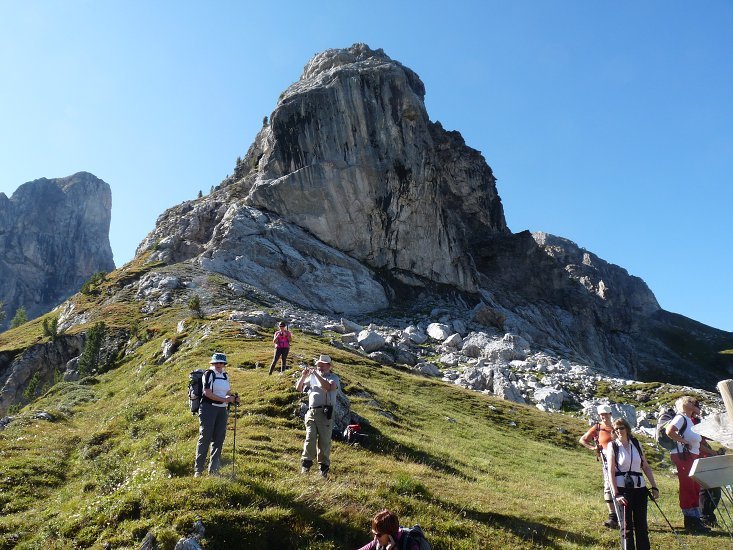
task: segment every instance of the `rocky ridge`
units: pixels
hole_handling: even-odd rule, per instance
[[[691,393],[703,399],[708,413],[724,410],[718,395],[699,388],[641,381],[611,376],[592,366],[569,360],[550,349],[534,349],[523,336],[483,324],[486,306],[460,307],[449,301],[437,301],[431,296],[426,296],[410,312],[361,315],[353,320],[299,307],[250,285],[229,278],[224,296],[218,295],[219,305],[206,307],[205,315],[225,316],[230,321],[241,325],[240,331],[247,339],[258,338],[258,328],[273,329],[282,318],[295,330],[321,336],[330,335],[330,344],[382,364],[409,369],[420,375],[440,378],[445,382],[519,403],[535,405],[539,410],[583,415],[595,419],[595,409],[599,403],[610,403],[616,414],[624,416],[639,430],[650,434],[659,403],[669,401],[668,396]],[[33,376],[38,382],[51,383],[54,379],[77,380],[76,363],[83,348],[84,335],[63,336],[54,342],[32,346],[19,354],[0,354],[0,416],[7,413],[10,405],[27,402],[26,390]],[[127,285],[123,290],[135,296],[142,311],[149,315],[175,304],[186,304],[194,294],[205,303],[214,302],[207,271],[200,266],[180,264],[159,271],[154,270]],[[121,330],[109,337],[106,344],[112,354],[128,354],[141,343],[130,334]],[[66,332],[89,322],[88,313],[77,313],[70,301],[60,311],[60,325]],[[354,420],[347,395],[339,394],[336,415],[339,430]],[[185,340],[165,340],[160,351],[160,362],[170,361]],[[237,304],[243,301],[267,305],[264,309],[238,309]],[[204,334],[190,337],[198,346],[206,342]],[[186,319],[179,323],[178,334],[185,333]],[[5,416],[0,425],[8,424],[13,418]],[[390,414],[375,402],[380,414]]]
[[[43,178],[21,185],[10,198],[0,192],[0,299],[5,305],[6,320],[0,323],[0,330],[7,327],[15,311],[20,307],[25,307],[29,319],[45,313],[76,292],[91,275],[100,271],[109,272],[115,268],[109,240],[109,228],[111,216],[111,191],[108,184],[89,173],[81,172],[65,178],[49,179]]]
[[[710,387],[733,372],[733,362],[717,352],[733,347],[733,335],[663,311],[645,282],[566,239],[542,233],[509,232],[493,173],[481,154],[467,146],[458,132],[451,132],[429,119],[424,103],[425,86],[415,72],[379,51],[357,43],[349,48],[325,51],[311,58],[299,80],[284,91],[270,117],[231,176],[206,197],[168,209],[138,249],[137,255],[150,254],[150,261],[189,262],[269,291],[297,305],[335,314],[358,315],[395,307],[408,308],[422,294],[453,297],[456,304],[480,308],[485,324],[522,337],[533,350],[550,349],[557,355],[619,378],[668,381]]]

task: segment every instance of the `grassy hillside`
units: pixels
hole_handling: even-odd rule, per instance
[[[616,548],[618,534],[598,526],[605,519],[600,494],[600,467],[591,454],[576,443],[586,426],[581,420],[558,414],[548,414],[381,365],[329,345],[329,340],[296,332],[293,353],[309,359],[320,353],[330,353],[355,410],[369,421],[370,446],[363,448],[334,443],[331,476],[325,483],[317,474],[299,475],[299,459],[303,438],[302,422],[293,415],[300,397],[293,389],[292,373],[271,376],[255,362],[270,363],[269,331],[254,339],[223,314],[205,320],[188,319],[185,333],[175,335],[176,323],[190,314],[184,307],[171,307],[139,323],[140,345],[109,372],[74,383],[62,382],[22,410],[18,418],[0,433],[0,548],[137,548],[148,530],[153,532],[163,548],[171,548],[200,518],[206,528],[206,548],[353,549],[369,541],[369,520],[375,512],[385,507],[398,511],[403,525],[420,523],[437,549],[534,548]],[[232,383],[243,399],[237,422],[236,475],[232,477],[233,423],[225,444],[224,476],[195,479],[191,476],[198,422],[187,410],[186,396],[188,371],[205,365],[213,350],[227,352]],[[679,528],[675,479],[668,472],[656,470],[665,512]],[[653,546],[672,549],[677,542],[659,516],[650,508]],[[182,345],[170,361],[159,364],[162,340],[176,336]],[[720,548],[722,537],[686,537],[693,548]],[[54,422],[35,419],[35,410],[52,413]],[[12,335],[5,334],[0,345],[8,347]],[[109,305],[110,319],[121,310]],[[26,339],[37,333],[26,326]]]

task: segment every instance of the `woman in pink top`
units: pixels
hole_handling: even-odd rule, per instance
[[[400,527],[397,515],[385,509],[375,515],[372,521],[371,533],[374,538],[371,542],[360,548],[359,550],[400,550],[404,547],[403,539],[407,530]],[[419,550],[419,544],[413,541],[405,550]]]
[[[290,344],[292,340],[292,333],[288,331],[285,322],[280,322],[279,326],[279,330],[274,333],[273,342],[275,345],[275,350],[274,357],[269,370],[269,375],[271,375],[278,360],[281,357],[282,365],[280,370],[281,374],[286,368],[286,361],[289,351]]]

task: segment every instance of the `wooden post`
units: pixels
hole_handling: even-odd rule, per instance
[[[733,425],[733,380],[730,379],[721,381],[717,384],[717,388],[719,391],[722,397],[730,423]]]

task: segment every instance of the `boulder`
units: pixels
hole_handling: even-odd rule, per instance
[[[405,364],[411,366],[415,366],[418,360],[418,356],[408,350],[398,347],[397,347],[392,350],[391,354],[392,354],[396,363]]]
[[[378,333],[368,330],[362,330],[357,337],[358,344],[367,354],[380,349],[385,345],[385,339]]]
[[[341,335],[340,339],[343,344],[347,344],[349,345],[354,344],[358,344],[358,341],[357,334],[352,332],[353,333],[349,333]]]
[[[428,336],[434,340],[442,342],[451,335],[451,329],[448,325],[440,323],[430,323],[427,328],[427,332]]]
[[[549,387],[542,387],[534,392],[533,400],[535,403],[537,408],[544,411],[560,411],[566,395],[564,391]]]
[[[369,353],[368,357],[381,364],[388,365],[390,366],[395,364],[395,359],[390,355],[386,353],[379,351],[374,351],[376,352]]]
[[[469,357],[477,358],[481,357],[483,350],[488,347],[492,340],[492,339],[487,333],[481,332],[471,332],[462,342],[461,352],[465,355]]]
[[[442,355],[439,359],[439,361],[442,365],[450,367],[456,367],[465,359],[462,355],[455,353],[449,353]]]
[[[453,320],[451,323],[453,330],[457,333],[462,336],[462,335],[467,334],[467,329],[465,323],[461,320]]]
[[[275,318],[267,312],[259,310],[245,312],[241,311],[235,311],[230,314],[229,319],[233,321],[251,323],[266,328],[274,328],[278,326],[279,320]]]
[[[444,340],[442,344],[443,346],[451,348],[455,348],[457,349],[461,347],[463,341],[459,333],[455,333]]]
[[[494,372],[492,393],[497,397],[506,400],[518,403],[526,403],[526,401],[514,383],[509,380],[507,376],[502,373],[499,369],[495,369]]]
[[[404,331],[404,333],[410,341],[418,345],[424,344],[428,340],[428,336],[421,330],[417,327],[411,325],[407,327]]]
[[[442,374],[438,366],[433,363],[427,362],[422,362],[415,365],[413,369],[414,372],[417,372],[426,376],[437,377],[442,377]]]
[[[349,320],[345,318],[341,318],[341,324],[347,332],[352,332],[357,333],[361,332],[364,328],[363,326]]]

